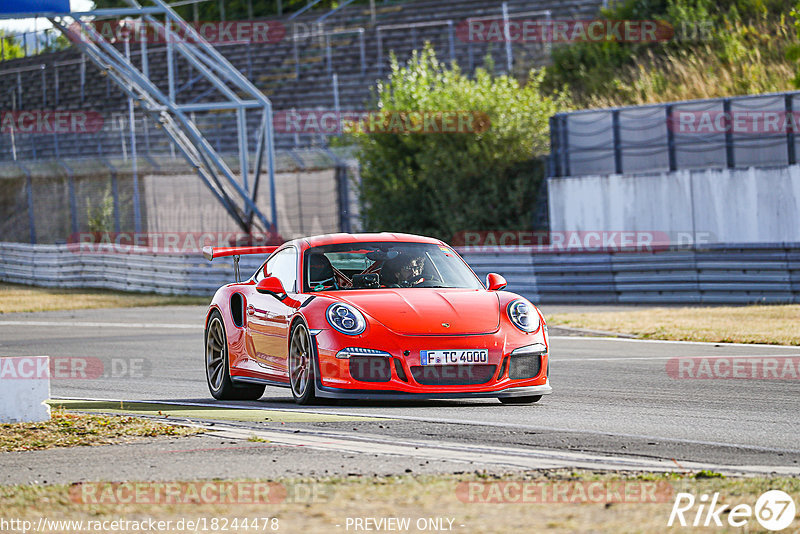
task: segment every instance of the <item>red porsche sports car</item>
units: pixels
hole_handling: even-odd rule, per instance
[[[318,398],[341,399],[423,399],[497,397],[503,403],[533,403],[549,392],[549,342],[545,321],[537,308],[519,295],[504,291],[507,282],[498,274],[488,274],[485,286],[456,251],[440,240],[412,235],[383,233],[379,234],[335,234],[293,240],[278,247],[205,248],[207,259],[234,255],[238,282],[223,286],[215,294],[206,317],[205,334],[206,347],[205,364],[209,390],[216,399],[258,399],[268,385],[289,387],[297,404],[309,404]],[[248,281],[238,281],[238,256],[246,254],[270,254]]]

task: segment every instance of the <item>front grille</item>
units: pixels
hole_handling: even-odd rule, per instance
[[[501,368],[498,374],[498,380],[502,379],[503,378],[510,358],[504,358],[503,361]]]
[[[509,378],[512,379],[522,379],[533,378],[539,375],[541,368],[541,355],[537,354],[523,354],[519,355],[510,355]]]
[[[419,384],[426,385],[470,385],[483,384],[489,382],[494,375],[497,367],[496,365],[445,365],[441,366],[412,366],[411,371],[414,378]]]
[[[386,382],[390,381],[391,377],[390,358],[384,357],[356,356],[349,357],[349,370],[350,374],[355,380],[367,382]]]
[[[399,379],[405,382],[408,382],[408,379],[402,367],[402,365],[399,359],[395,358],[394,359],[395,371]]]

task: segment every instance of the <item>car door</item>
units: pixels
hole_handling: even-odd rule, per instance
[[[288,349],[289,321],[295,310],[293,307],[273,296],[255,293],[248,303],[247,310],[248,336],[252,342],[253,358],[263,372],[273,378],[284,379],[288,377]],[[268,260],[262,272],[257,275],[257,280],[267,276],[275,276],[281,281],[288,295],[297,293],[297,250],[291,246],[280,251]],[[294,302],[291,298],[287,302]]]

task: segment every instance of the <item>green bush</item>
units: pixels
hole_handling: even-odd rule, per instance
[[[14,37],[6,35],[6,31],[0,30],[0,40],[2,40],[2,56],[0,60],[12,59],[24,57],[24,52],[22,46],[16,41]]]
[[[402,66],[393,58],[389,79],[377,85],[375,109],[384,112],[468,111],[486,113],[490,121],[490,128],[480,133],[373,133],[357,132],[352,135],[361,165],[361,201],[365,227],[371,231],[400,231],[433,236],[448,240],[459,232],[467,230],[529,229],[544,166],[540,157],[549,151],[549,117],[566,108],[566,98],[562,93],[545,94],[541,91],[542,73],[533,71],[524,86],[512,77],[495,75],[480,68],[471,80],[454,64],[449,67],[439,62],[431,48],[427,46],[423,51],[414,53],[406,65]]]
[[[42,52],[55,52],[68,49],[70,48],[71,44],[68,38],[62,34],[55,35],[56,30],[48,31],[48,39],[42,48]]]
[[[109,232],[113,231],[113,220],[114,211],[113,198],[109,189],[107,187],[98,206],[87,205],[87,212],[88,228],[90,232]]]

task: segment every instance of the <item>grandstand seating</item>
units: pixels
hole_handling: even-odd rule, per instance
[[[276,19],[287,25],[287,37],[276,43],[223,44],[217,47],[228,59],[269,96],[276,111],[295,109],[334,109],[332,74],[337,74],[340,110],[364,110],[376,80],[386,76],[390,50],[403,60],[427,41],[433,45],[440,58],[450,60],[451,36],[446,20],[452,20],[455,27],[469,17],[501,17],[501,2],[493,0],[422,0],[393,4],[379,4],[376,22],[372,22],[369,10],[364,5],[350,5],[330,15],[324,23],[331,49],[329,68],[324,36],[300,37],[297,41],[297,61],[290,23],[295,23],[297,28],[312,28],[320,12],[307,12],[290,21],[287,17]],[[16,134],[13,148],[21,159],[120,154],[127,135],[127,101],[125,95],[89,62],[84,63],[75,49],[0,62],[0,110],[80,109],[101,111],[106,118],[105,135],[59,134]],[[507,0],[511,18],[528,12],[549,9],[553,19],[591,18],[603,2],[596,0]],[[464,71],[482,65],[485,55],[491,54],[498,71],[505,71],[505,43],[466,43],[456,36],[452,39],[454,58]],[[222,152],[235,150],[234,122],[218,114],[198,115],[195,119],[212,144]],[[178,60],[176,76],[179,102],[200,102],[214,99],[207,81],[197,81],[188,63]],[[515,74],[521,75],[531,67],[548,61],[548,48],[540,43],[513,43]],[[167,139],[151,124],[143,128],[141,122],[137,127],[137,141],[140,151],[162,154],[169,151]],[[150,44],[148,51],[150,78],[166,91],[167,75],[163,44]],[[298,135],[276,132],[276,146],[285,148],[326,143],[319,135],[305,134]],[[12,159],[11,135],[3,133],[0,137],[0,160]],[[411,29],[414,23],[429,23],[440,20],[441,24]],[[133,44],[134,63],[139,64],[140,48]],[[359,40],[359,28],[363,28],[364,63]],[[383,56],[378,55],[378,33],[382,38]],[[381,26],[402,26],[393,30]]]

